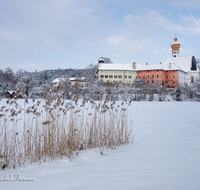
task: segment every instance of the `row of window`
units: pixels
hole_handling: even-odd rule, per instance
[[[152,75],[152,78],[154,78],[154,75]],[[159,78],[159,75],[157,75],[157,78]],[[141,78],[139,75],[139,80]],[[146,77],[149,78],[149,75]],[[145,76],[142,77],[145,78]]]
[[[107,83],[111,82],[116,83],[118,82],[121,83],[121,81],[113,81],[115,80],[111,81],[107,80]],[[131,83],[131,81],[129,81],[127,82]]]
[[[101,73],[106,72],[108,71],[101,71]],[[146,71],[149,73],[151,71]],[[159,72],[159,70],[156,71]],[[167,71],[166,71],[167,73],[169,72]],[[175,73],[175,71],[172,72]],[[129,72],[124,72],[127,73]],[[119,73],[121,73],[120,71]],[[130,71],[129,73],[131,73]],[[154,71],[153,70],[153,72],[154,72]]]
[[[175,84],[175,81],[173,81],[173,84]],[[168,83],[167,81],[166,83]]]
[[[154,83],[154,80],[153,80],[150,82]],[[175,81],[173,81],[173,84],[175,84]],[[147,83],[148,85],[149,81],[147,81]],[[168,83],[167,81],[166,83]],[[158,81],[157,80],[157,82],[158,82]],[[164,81],[163,80],[163,82],[164,82]]]
[[[149,80],[145,83],[149,84],[151,81],[151,83],[158,82],[159,84],[159,80],[157,81],[151,80],[150,82]],[[107,83],[111,82],[116,83],[118,82],[119,83],[123,82],[121,81],[114,81],[116,80],[111,81],[107,80]],[[175,84],[175,81],[173,81],[173,84]],[[129,81],[127,82],[131,83],[131,81]],[[164,86],[164,82],[163,80],[163,84]],[[167,82],[166,82],[167,84],[169,83]]]
[[[159,70],[156,71],[159,72]],[[149,74],[149,71],[148,72]]]
[[[122,78],[122,75],[101,75],[100,78]],[[132,76],[126,76],[125,74],[125,78],[132,78]]]
[[[154,78],[154,75],[152,75],[152,78]],[[159,78],[159,75],[157,75],[157,78]],[[139,76],[138,78],[140,79],[141,77]],[[149,74],[147,77],[148,78],[149,78]],[[145,76],[142,77],[144,78],[145,78]],[[175,78],[175,76],[172,77]],[[168,79],[168,76],[167,77]]]
[[[175,78],[175,76],[172,77]],[[168,76],[167,77],[168,79]]]

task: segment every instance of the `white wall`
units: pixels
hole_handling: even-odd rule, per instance
[[[119,83],[128,83],[130,84],[136,79],[137,73],[136,71],[131,71],[125,70],[127,71],[121,70],[99,70],[98,74],[99,76],[97,77],[101,78],[101,75],[104,75],[104,78],[102,78],[105,83],[107,83],[108,80],[110,82],[108,83],[113,83],[114,80],[116,84],[116,82]],[[121,75],[123,77],[121,78],[115,78],[114,79],[114,75],[118,75],[117,76]],[[113,77],[113,78],[109,78],[109,75],[112,75]],[[108,75],[108,78],[105,78],[105,75]],[[127,78],[124,77],[127,76]],[[131,76],[131,78],[128,77]]]
[[[188,85],[191,85],[191,81],[192,75],[194,77],[194,81],[197,80],[199,80],[199,74],[200,72],[198,71],[191,71],[189,72],[188,73]]]
[[[187,85],[187,79],[188,77],[187,76],[188,74],[182,71],[179,71],[179,84],[184,85],[186,83]]]

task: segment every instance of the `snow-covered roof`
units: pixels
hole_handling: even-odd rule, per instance
[[[169,70],[169,65],[171,62],[171,70],[178,68],[187,72],[190,71],[191,71],[192,63],[192,56],[188,56],[190,57],[171,57],[167,58],[163,64],[164,67],[168,70]]]
[[[138,71],[145,70],[165,70],[165,69],[162,64],[157,64],[145,65],[147,64],[143,65],[138,64],[136,67],[136,70],[140,70]]]
[[[12,94],[16,92],[17,91],[14,91],[8,90],[9,93]]]
[[[133,64],[116,64],[118,63],[114,64],[106,64],[108,63],[104,64],[104,63],[99,66],[99,70],[135,70],[137,69],[133,69]]]
[[[85,81],[85,77],[72,77],[71,76],[70,81]]]
[[[184,72],[199,72],[199,69],[196,65],[196,70],[191,70],[193,64],[194,67],[194,60],[193,62],[194,57],[192,56],[188,57],[170,57],[165,60],[163,64],[149,64],[145,63],[144,65],[138,64],[136,64],[136,69],[133,69],[133,64],[103,64],[105,63],[99,64],[99,70],[130,70],[134,71],[151,70],[180,70]]]
[[[63,78],[57,78],[53,80],[53,83],[58,83],[62,81],[65,81],[67,79]]]

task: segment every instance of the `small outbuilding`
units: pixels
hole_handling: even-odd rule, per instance
[[[6,92],[6,98],[12,98],[16,95],[16,91],[10,91],[10,90]]]
[[[76,84],[78,84],[78,86],[83,88],[87,86],[87,82],[85,78],[86,77],[72,77],[68,80],[70,80],[71,87],[75,87]]]

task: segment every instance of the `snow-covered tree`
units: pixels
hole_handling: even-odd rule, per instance
[[[108,57],[101,57],[104,61],[104,63],[112,63],[111,59]]]
[[[91,64],[87,66],[84,70],[83,76],[85,77],[87,82],[92,86],[94,84],[96,75],[97,74],[97,70],[98,68],[96,64]]]

